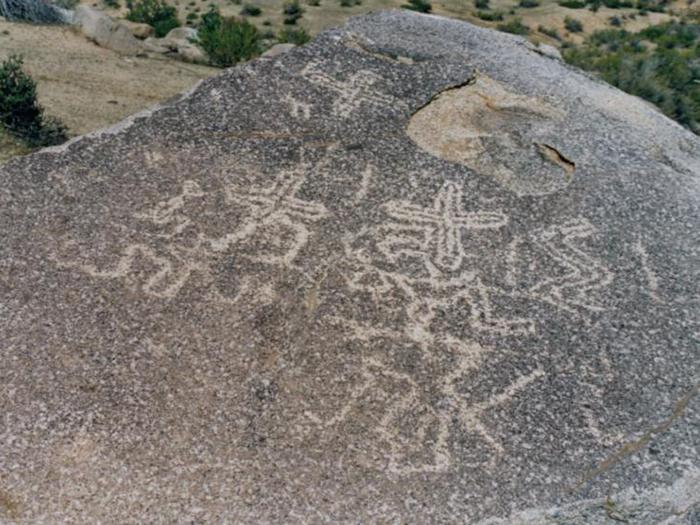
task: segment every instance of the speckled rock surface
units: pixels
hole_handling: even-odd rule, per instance
[[[405,12],[386,12],[356,19],[301,48],[226,71],[183,96],[115,127],[2,166],[0,177],[0,523],[586,523],[698,523],[700,512],[700,404],[698,400],[700,140],[641,102],[546,57],[517,38],[453,21]]]

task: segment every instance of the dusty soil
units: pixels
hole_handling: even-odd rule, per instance
[[[19,54],[24,57],[25,69],[37,82],[39,100],[49,114],[60,118],[68,127],[71,135],[79,135],[117,122],[127,116],[188,89],[201,79],[215,74],[220,70],[205,66],[189,64],[162,57],[125,57],[92,43],[69,27],[40,26],[0,21],[0,60],[12,54]],[[0,138],[0,149],[7,154],[8,144]]]

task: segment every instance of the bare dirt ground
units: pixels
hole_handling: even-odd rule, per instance
[[[162,57],[125,57],[96,45],[69,27],[41,26],[0,21],[0,60],[14,54],[23,55],[25,70],[38,82],[38,98],[48,114],[59,118],[67,125],[72,136],[81,134],[113,124],[130,115],[188,89],[201,79],[215,74],[221,70],[204,66],[189,64]],[[0,137],[0,160],[10,146]]]

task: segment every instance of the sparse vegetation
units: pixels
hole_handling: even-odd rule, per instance
[[[279,43],[292,43],[296,45],[301,45],[305,44],[311,40],[310,36],[303,28],[295,29],[290,29],[286,28],[279,32],[278,39]]]
[[[406,9],[412,10],[423,13],[430,13],[432,10],[432,5],[430,1],[426,0],[409,0],[407,4],[403,4],[402,7]]]
[[[127,1],[128,12],[126,18],[131,21],[135,22],[146,23],[154,27],[156,37],[164,37],[173,29],[181,25],[178,19],[176,8],[168,4],[163,0],[138,0],[135,2],[132,0]]]
[[[241,20],[234,17],[224,17],[215,9],[211,9],[203,15],[198,30],[198,43],[207,54],[212,65],[220,67],[229,67],[241,61],[248,60],[261,53],[261,36],[256,27],[245,19]]]
[[[524,36],[529,34],[530,29],[527,25],[523,24],[520,18],[515,18],[511,20],[498,25],[497,29],[501,31]]]
[[[582,46],[571,46],[564,50],[563,56],[570,63],[598,74],[609,83],[655,104],[667,115],[700,135],[700,24],[669,22],[649,27],[636,33],[631,33],[624,30],[612,29],[594,32]]]
[[[476,16],[480,19],[486,21],[501,21],[505,18],[501,11],[477,11]]]
[[[61,144],[67,140],[67,129],[59,120],[45,115],[44,110],[38,102],[36,96],[36,82],[26,73],[22,69],[23,59],[17,56],[11,56],[0,64],[0,122],[7,131],[24,142],[31,147],[41,147]]]

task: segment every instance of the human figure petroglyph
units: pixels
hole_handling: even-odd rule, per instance
[[[194,272],[206,270],[206,250],[200,239],[187,234],[186,230],[195,224],[184,209],[187,203],[193,200],[204,198],[206,194],[195,180],[185,180],[179,194],[144,211],[134,215],[137,219],[149,222],[160,229],[152,236],[162,241],[150,244],[145,242],[128,244],[121,252],[113,264],[102,266],[81,261],[79,247],[70,241],[64,244],[62,252],[76,252],[77,258],[67,259],[57,258],[58,265],[76,268],[93,277],[115,279],[134,280],[130,276],[139,264],[151,268],[140,286],[144,293],[159,298],[169,299],[174,298]],[[161,246],[164,241],[166,246]]]
[[[486,469],[493,468],[505,453],[505,447],[494,431],[482,419],[488,411],[511,402],[513,398],[545,375],[543,370],[537,369],[516,378],[500,391],[485,401],[469,403],[459,390],[458,383],[471,372],[479,368],[489,350],[474,344],[468,344],[447,335],[443,343],[454,351],[454,362],[450,370],[433,382],[428,390],[408,373],[396,370],[378,357],[370,356],[362,359],[357,380],[346,397],[346,402],[330,417],[325,420],[307,411],[307,417],[323,428],[334,428],[355,417],[368,417],[372,419],[371,430],[383,447],[386,464],[382,465],[389,473],[400,476],[419,473],[445,473],[458,462],[462,466]],[[491,452],[471,465],[456,457],[450,443],[453,432],[473,434],[483,441]],[[358,339],[368,342],[374,338],[391,336],[390,331],[366,329],[360,324],[338,320],[346,329],[350,329]],[[422,349],[423,359],[427,362],[438,360],[436,344],[425,344]]]
[[[377,92],[376,85],[382,78],[377,74],[367,70],[360,70],[349,75],[346,80],[341,80],[321,70],[318,63],[311,63],[302,70],[301,74],[311,82],[329,91],[333,92],[336,96],[332,106],[334,113],[343,118],[347,118],[363,104],[367,104],[379,107],[392,107],[403,103],[397,98]]]
[[[265,236],[255,251],[242,251],[241,258],[268,264],[291,265],[301,248],[308,242],[309,232],[307,225],[327,217],[329,213],[322,204],[301,199],[297,195],[305,181],[310,165],[304,164],[296,169],[283,171],[276,176],[272,185],[261,189],[240,188],[231,186],[224,189],[227,202],[248,209],[247,217],[232,232],[218,237],[211,237],[198,225],[196,216],[187,210],[188,204],[210,197],[196,181],[188,180],[183,183],[181,191],[175,196],[135,214],[135,218],[157,227],[157,231],[144,233],[151,239],[127,245],[113,263],[104,267],[82,261],[80,252],[70,259],[56,258],[59,265],[76,268],[94,277],[130,280],[138,264],[145,264],[150,268],[140,289],[148,295],[168,299],[175,297],[195,272],[205,277],[209,274],[211,261],[216,255],[234,245]],[[76,246],[69,243],[61,251],[76,252]]]
[[[308,242],[309,231],[306,225],[322,220],[330,215],[324,204],[300,199],[297,195],[306,179],[306,173],[312,168],[307,163],[294,170],[283,171],[276,177],[272,185],[266,188],[250,190],[231,186],[226,191],[226,201],[247,207],[250,211],[244,222],[236,231],[218,238],[207,240],[214,251],[222,251],[237,243],[248,239],[264,228],[270,226],[284,228],[291,234],[291,240],[281,255],[262,254],[258,257],[247,256],[267,263],[290,264],[296,257],[300,249]]]

